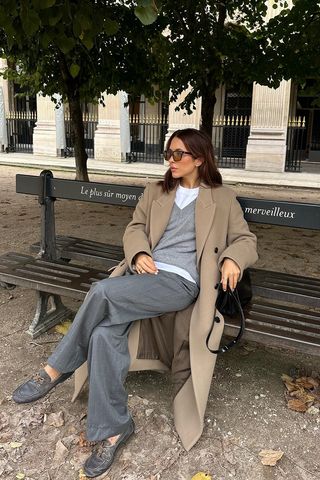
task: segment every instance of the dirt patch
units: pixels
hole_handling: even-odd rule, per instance
[[[146,372],[128,374],[127,386],[130,406],[137,426],[136,434],[120,452],[115,463],[103,478],[111,480],[190,480],[199,471],[209,473],[213,480],[269,480],[278,479],[313,480],[320,479],[320,415],[294,412],[288,409],[281,374],[320,375],[319,358],[288,351],[244,344],[218,359],[209,399],[203,435],[195,447],[188,453],[184,451],[173,427],[170,376]],[[51,331],[33,341],[26,333],[34,312],[35,292],[26,289],[18,288],[12,291],[0,290],[0,350],[1,354],[0,389],[0,479],[53,480],[70,480],[79,478],[79,470],[84,460],[90,453],[90,447],[84,444],[81,432],[85,431],[86,391],[75,404],[70,404],[73,382],[69,380],[52,392],[45,400],[34,404],[18,406],[11,401],[12,390],[22,381],[26,379],[44,362],[62,336]],[[252,230],[258,235],[260,259],[257,266],[318,277],[320,269],[320,232],[259,225],[251,225]],[[0,182],[0,254],[10,251],[29,252],[30,244],[39,240],[40,210],[34,197],[15,194],[15,173],[38,174],[37,170],[2,167]],[[124,229],[132,214],[133,209],[64,201],[56,203],[57,233],[73,235],[118,244]],[[235,190],[240,195],[319,202],[319,193],[312,191],[234,185]],[[285,454],[275,467],[263,466],[258,453],[264,449],[282,450]],[[95,176],[91,180],[143,185],[142,179]],[[76,311],[81,302],[66,300],[66,305]],[[72,178],[71,174],[56,172],[55,176]]]

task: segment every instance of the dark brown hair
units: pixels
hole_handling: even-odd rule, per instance
[[[166,145],[166,149],[169,149],[172,141],[176,137],[180,139],[195,158],[202,158],[202,163],[198,168],[199,177],[200,181],[211,187],[216,187],[222,185],[222,178],[216,164],[214,154],[212,142],[209,136],[204,132],[191,128],[187,128],[185,129],[177,130],[169,138]],[[174,189],[179,180],[180,179],[174,179],[170,169],[168,169],[163,180],[159,182],[161,184],[163,191],[169,192]]]

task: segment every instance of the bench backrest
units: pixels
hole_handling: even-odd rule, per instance
[[[26,175],[17,174],[16,179],[16,192],[19,193],[37,195],[41,204],[43,204],[45,198],[54,200],[56,198],[114,205],[122,205],[132,207],[136,205],[143,193],[144,188],[139,186],[110,184],[95,182],[85,182],[73,180],[53,178],[51,171],[43,171],[40,176]],[[320,230],[320,203],[316,204],[276,200],[250,198],[244,197],[237,197],[240,203],[247,221],[251,222],[292,227],[308,229],[313,229]]]

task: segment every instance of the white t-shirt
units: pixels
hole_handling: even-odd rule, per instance
[[[188,188],[183,187],[179,185],[176,192],[175,202],[177,206],[181,209],[185,208],[190,203],[197,198],[199,191],[199,187],[190,189]]]
[[[199,193],[199,187],[190,189],[183,187],[179,185],[176,192],[175,203],[181,210],[183,209],[193,201],[196,199]],[[175,273],[194,283],[196,283],[189,273],[185,270],[179,267],[160,262],[155,262],[155,264],[159,270],[162,270],[170,272]]]

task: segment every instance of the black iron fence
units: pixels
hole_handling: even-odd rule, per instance
[[[290,120],[288,124],[287,133],[286,154],[285,171],[301,172],[301,161],[305,159],[306,153],[306,148],[305,150],[306,142],[306,132],[305,117],[297,117]]]
[[[164,147],[165,138],[168,128],[168,121],[166,116],[162,117],[153,116],[145,117],[132,115],[130,118],[130,147],[131,151],[126,156],[128,162],[133,162],[137,161],[147,163],[152,163],[163,164],[163,158],[162,154]]]
[[[94,134],[97,127],[98,121],[97,115],[93,114],[83,113],[84,132],[85,142],[85,147],[87,154],[89,158],[94,158]],[[72,130],[71,120],[69,115],[65,115],[65,125],[66,143],[65,156],[74,156],[74,138]]]
[[[219,116],[214,118],[213,123],[213,134],[212,138],[216,157],[219,167],[226,168],[245,168],[246,149],[250,130],[250,117],[246,116]]]
[[[37,114],[36,111],[19,112],[15,111],[12,111],[7,113],[6,119],[7,129],[8,145],[5,152],[18,152],[33,153],[33,132],[37,118]]]

